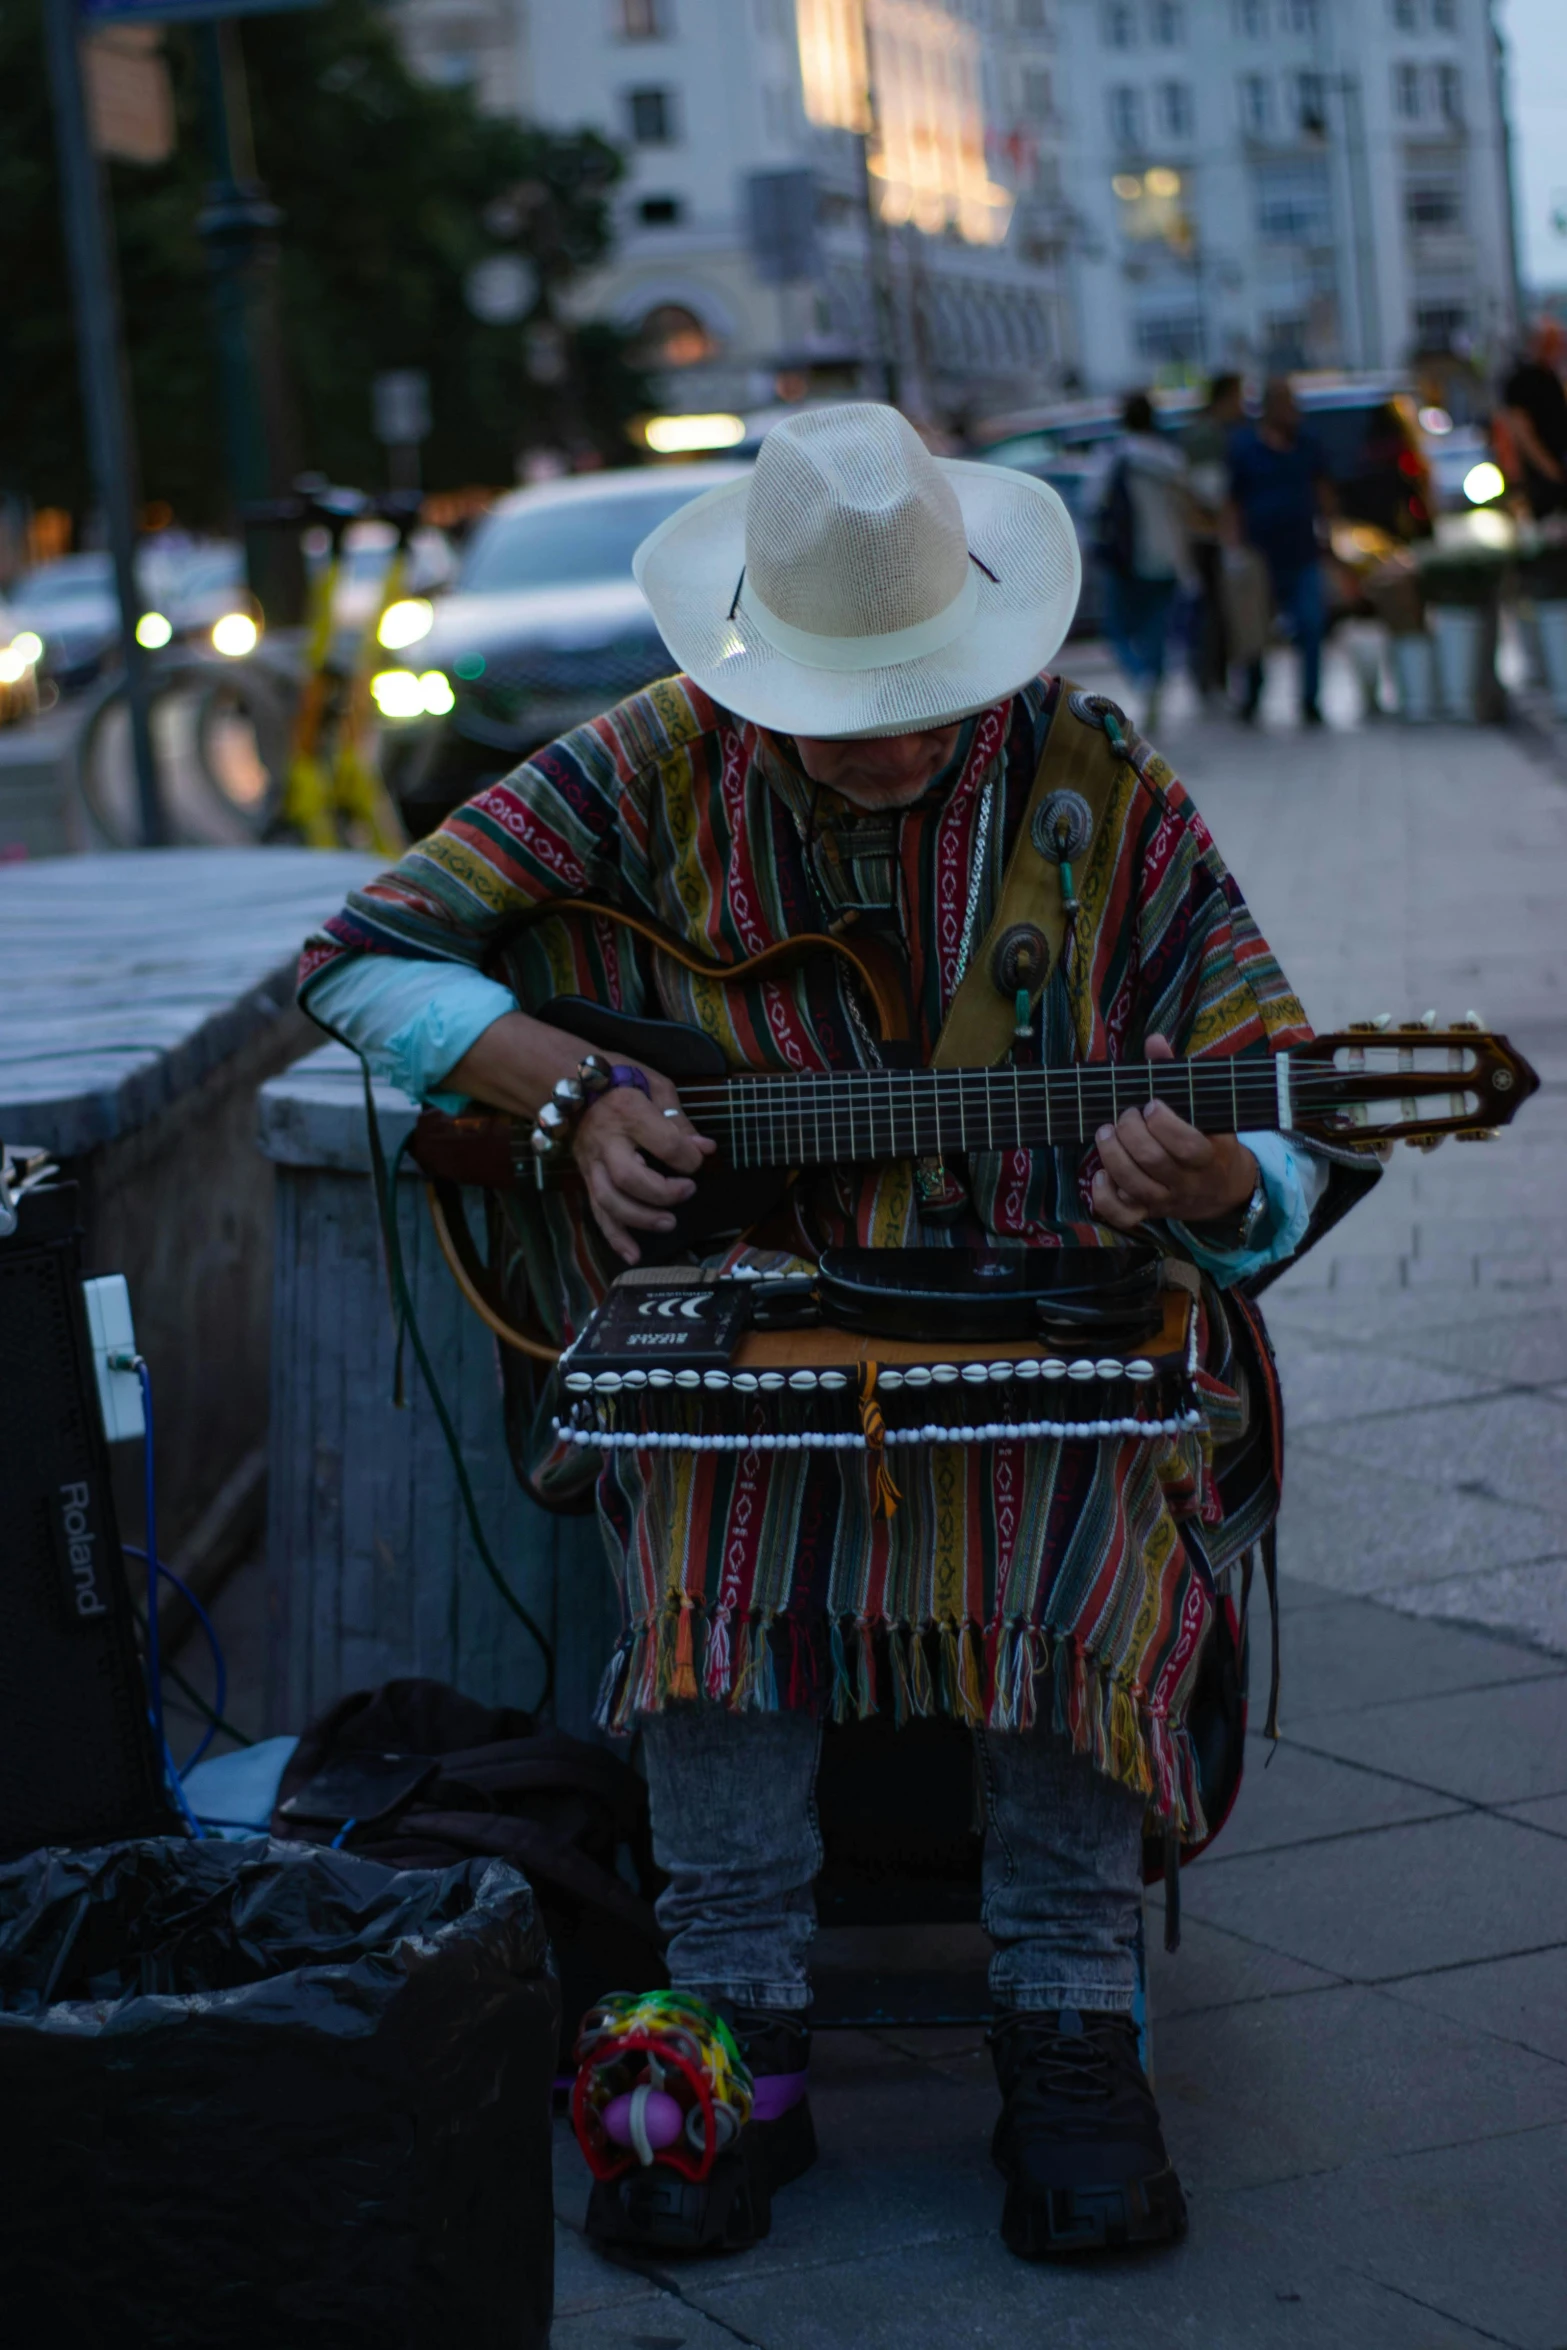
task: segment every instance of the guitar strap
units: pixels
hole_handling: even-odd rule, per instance
[[[952,1000],[930,1060],[934,1068],[993,1066],[1003,1060],[1020,1026],[1021,997],[1033,1015],[1049,976],[1071,946],[1074,972],[1086,984],[1112,844],[1110,818],[1120,785],[1136,789],[1135,772],[1095,718],[1083,718],[1073,707],[1077,691],[1064,678],[1042,756],[1003,879],[993,918]]]

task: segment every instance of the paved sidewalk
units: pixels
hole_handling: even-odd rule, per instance
[[[601,2262],[581,2244],[586,2176],[562,2129],[558,2350],[829,2350],[1045,2342],[1070,2350],[1457,2350],[1460,2344],[1567,2350],[1567,2259],[1561,2223],[1567,2119],[1567,1012],[1561,986],[1567,787],[1505,734],[1438,729],[1246,733],[1198,720],[1175,696],[1162,736],[1320,1028],[1377,1012],[1482,1012],[1533,1058],[1547,1084],[1500,1143],[1397,1156],[1375,1199],[1275,1291],[1270,1310],[1290,1405],[1282,1744],[1255,1747],[1239,1807],[1216,1850],[1185,1873],[1183,1950],[1152,1961],[1156,2072],[1171,2145],[1191,2197],[1192,2235],[1180,2250],[1064,2271],[1025,2268],[999,2245],[1000,2182],[987,2163],[996,2098],[977,2031],[822,2035],[815,2070],[823,2162],[779,2202],[772,2239],[746,2258],[642,2275]],[[948,1933],[947,1953],[972,1965],[979,1938]],[[1329,672],[1329,717],[1348,717],[1344,680]],[[874,1954],[842,1939],[820,1957],[865,1963]]]

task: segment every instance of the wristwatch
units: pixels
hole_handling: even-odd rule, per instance
[[[1240,1253],[1250,1249],[1267,1213],[1268,1195],[1259,1169],[1258,1178],[1249,1198],[1239,1210],[1213,1220],[1204,1228],[1209,1244],[1229,1252]]]

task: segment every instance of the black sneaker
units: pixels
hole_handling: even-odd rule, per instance
[[[754,2112],[734,2144],[720,2152],[707,2179],[693,2183],[659,2161],[592,2187],[586,2221],[586,2236],[599,2247],[655,2251],[665,2254],[742,2251],[770,2233],[772,2195],[802,2175],[816,2160],[817,2148],[806,2088],[810,2048],[810,2031],[802,2013],[738,2008],[715,2002],[731,2028],[753,2078]]]
[[[1157,2108],[1138,2056],[1135,2025],[1126,2014],[1059,2012],[1017,2013],[996,2025],[990,2040],[1004,2107],[993,2138],[993,2158],[1008,2181],[1001,2232],[1008,2248],[1027,2260],[1177,2241],[1186,2231],[1186,2205],[1162,2138]]]

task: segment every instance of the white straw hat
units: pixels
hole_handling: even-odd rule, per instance
[[[788,419],[766,435],[751,477],[712,490],[678,510],[639,546],[632,566],[672,656],[721,706],[778,732],[840,738],[889,735],[947,724],[1006,698],[1043,669],[1065,639],[1081,586],[1081,560],[1069,513],[1057,493],[1032,477],[1001,467],[934,457],[897,410],[865,402],[821,409]]]

